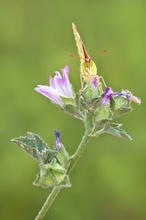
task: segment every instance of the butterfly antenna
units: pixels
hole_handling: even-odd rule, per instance
[[[104,50],[98,53],[91,57],[93,58],[105,52],[108,52],[108,49],[104,49]]]
[[[68,54],[69,57],[79,58],[84,60],[84,58],[82,58],[82,57],[71,54]]]

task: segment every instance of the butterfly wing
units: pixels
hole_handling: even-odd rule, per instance
[[[81,76],[83,77],[85,81],[88,81],[88,79],[95,76],[97,72],[97,69],[95,64],[91,59],[86,49],[84,44],[78,31],[74,23],[72,23],[73,32],[75,37],[75,40],[79,56],[81,64]]]
[[[95,78],[99,81],[100,77],[101,78],[106,88],[106,85],[102,76],[98,76],[97,73],[97,68],[95,63],[90,57],[86,49],[84,44],[78,31],[74,23],[72,23],[72,27],[75,38],[75,40],[79,56],[81,65],[80,70],[81,72],[80,77],[81,75],[81,86],[83,89],[83,81],[85,82],[87,82],[91,81],[91,79]],[[101,52],[105,52],[108,50],[105,50]],[[82,81],[82,77],[83,79]]]
[[[88,56],[87,50],[86,50],[80,35],[74,23],[72,23],[73,32],[75,37],[76,46],[77,46],[78,53],[81,63],[83,63],[86,59],[87,56],[90,60],[89,54]]]

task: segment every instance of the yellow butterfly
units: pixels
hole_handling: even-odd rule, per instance
[[[72,23],[73,32],[75,37],[76,44],[78,51],[79,56],[81,65],[80,67],[81,75],[80,73],[81,84],[82,90],[83,88],[83,82],[87,82],[93,78],[95,77],[99,80],[101,77],[105,86],[107,85],[105,83],[102,76],[98,76],[97,73],[97,68],[94,62],[90,57],[85,47],[83,42],[77,29],[74,23]],[[105,50],[101,52],[105,52],[108,50]],[[83,77],[83,81],[82,79]]]

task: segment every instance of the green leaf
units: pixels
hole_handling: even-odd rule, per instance
[[[27,132],[27,136],[21,136],[17,138],[10,140],[20,147],[26,152],[38,161],[43,164],[47,163],[52,160],[52,159],[55,155],[57,152],[55,150],[51,150],[49,147],[38,135],[31,132]]]
[[[104,128],[103,134],[104,133],[106,133],[117,136],[118,137],[126,138],[127,139],[132,140],[132,139],[128,133],[123,129],[119,128],[123,125],[122,124],[116,123],[107,123]]]

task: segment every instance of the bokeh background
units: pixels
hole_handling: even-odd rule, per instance
[[[25,220],[34,219],[48,195],[49,190],[38,188],[32,185],[38,171],[37,162],[11,142],[11,138],[25,135],[27,131],[38,133],[51,147],[54,143],[54,129],[60,130],[63,143],[71,154],[73,154],[83,134],[84,130],[82,123],[76,119],[61,112],[48,100],[34,91],[34,87],[38,84],[48,84],[49,75],[53,75],[55,70],[59,70],[66,65],[71,66],[70,79],[76,92],[80,88],[79,75],[79,59],[67,57],[68,52],[77,55],[77,51],[70,22],[74,21],[82,37],[90,55],[94,54],[108,47],[109,52],[94,58],[98,68],[98,73],[103,76],[108,86],[111,86],[116,92],[126,87],[143,100],[140,107],[133,102],[134,111],[128,115],[117,120],[124,124],[124,128],[128,131],[133,138],[133,142],[107,135],[103,135],[91,141],[71,176],[72,188],[62,190],[45,219],[60,220],[134,220],[146,220],[146,127],[145,118],[146,106],[145,102],[146,74],[146,1],[142,0],[80,0],[68,1],[46,0],[42,1],[38,0],[0,0],[0,72],[1,76],[0,95],[0,200],[0,220]]]

